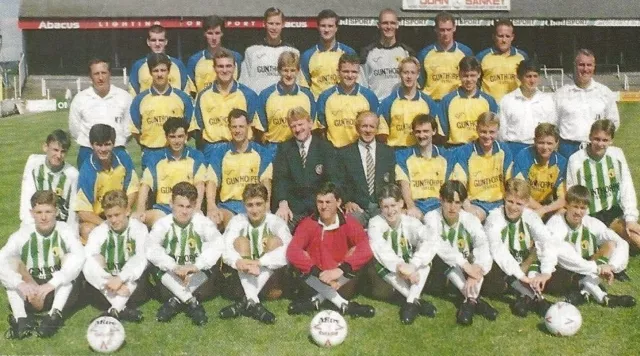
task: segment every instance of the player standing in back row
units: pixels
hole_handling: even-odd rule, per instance
[[[381,11],[378,18],[379,39],[362,50],[360,58],[363,62],[362,65],[364,78],[363,83],[367,85],[376,95],[381,100],[387,97],[398,86],[400,82],[398,74],[400,61],[405,58],[414,55],[413,50],[403,43],[397,41],[397,32],[399,25],[397,14],[393,9],[388,8]]]
[[[338,30],[339,16],[332,10],[322,10],[317,17],[318,29],[320,36],[320,42],[304,52],[301,57],[301,70],[312,92],[316,98],[325,90],[339,82],[338,69],[338,62],[343,53],[356,54],[352,48],[336,41],[336,34]]]
[[[281,36],[285,21],[285,16],[281,9],[271,7],[265,11],[264,15],[265,37],[261,42],[247,48],[244,54],[244,60],[241,67],[239,82],[249,87],[257,93],[272,85],[277,83],[280,78],[279,71],[277,65],[280,54],[286,51],[292,52],[299,56],[299,51],[292,45],[283,41]]]

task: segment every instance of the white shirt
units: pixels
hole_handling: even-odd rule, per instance
[[[532,144],[534,140],[534,132],[537,125],[544,122],[553,124],[557,124],[557,119],[555,103],[552,95],[537,90],[531,98],[525,97],[519,87],[503,97],[499,105],[499,117],[500,121],[499,136],[499,140]]]
[[[611,90],[604,85],[592,80],[588,87],[583,89],[573,83],[563,85],[555,94],[556,109],[558,117],[558,122],[560,135],[563,139],[568,140],[584,142],[588,142],[588,138],[591,126],[597,119],[610,119],[615,125],[617,129],[620,124],[620,118],[615,96]]]
[[[417,268],[428,266],[434,257],[442,248],[443,241],[438,236],[431,234],[423,224],[418,219],[402,214],[396,230],[398,234],[398,250],[394,251],[391,238],[385,238],[384,234],[393,230],[383,216],[378,215],[369,220],[367,232],[370,239],[370,245],[376,260],[388,270],[395,273],[397,270],[397,264],[404,263],[402,247],[408,248],[410,258],[408,263]]]
[[[446,253],[455,255],[455,265],[461,267],[467,262],[477,264],[481,266],[485,275],[490,271],[493,262],[490,251],[489,244],[486,234],[479,219],[473,215],[463,210],[460,211],[458,221],[453,226],[449,226],[446,222],[442,214],[441,208],[428,212],[424,217],[424,222],[430,232],[443,239],[452,229],[457,232],[458,237],[464,233],[469,235],[471,242],[471,246],[467,246],[464,254],[460,251],[458,246],[447,243],[443,244]],[[438,255],[448,264],[453,266],[454,264],[447,262],[439,251]],[[467,258],[473,256],[473,261],[469,261]]]
[[[167,250],[163,246],[163,241],[166,235],[171,234],[175,234],[180,237],[185,229],[192,229],[192,231],[200,236],[202,243],[201,251],[194,261],[190,262],[201,271],[210,269],[218,260],[221,256],[224,249],[224,245],[222,237],[214,223],[202,214],[197,213],[193,216],[189,225],[183,228],[175,224],[172,213],[160,219],[154,224],[150,233],[146,249],[146,254],[148,261],[163,271],[173,271],[178,265],[176,259],[170,256]],[[193,254],[194,248],[188,241],[186,244]]]
[[[308,156],[309,149],[311,141],[312,141],[313,135],[310,134],[308,138],[304,141],[296,141],[298,148],[298,149],[300,152],[303,148],[305,153]]]
[[[556,214],[547,221],[547,226],[552,235],[555,240],[563,242],[573,247],[577,253],[581,253],[582,247],[580,241],[584,241],[583,233],[591,234],[595,240],[597,248],[607,241],[611,241],[615,243],[615,247],[609,259],[608,263],[616,273],[626,269],[628,263],[629,253],[629,244],[617,234],[598,219],[587,215],[582,220],[582,224],[575,229],[571,229],[567,223],[564,214]],[[578,239],[575,245],[566,239],[575,232],[579,232],[581,239]],[[562,252],[558,257],[560,262],[562,261]],[[597,251],[588,251],[594,253]]]
[[[367,143],[364,142],[360,140],[358,140],[358,149],[359,149],[362,166],[365,173],[365,177],[366,177],[367,169],[367,149],[366,147]],[[368,143],[370,147],[371,154],[374,166],[374,170],[375,170],[376,156],[376,141],[375,139],[370,143]]]
[[[251,233],[252,229],[257,229],[258,234],[256,243],[258,251],[254,252],[259,256],[260,265],[273,270],[280,268],[287,265],[286,250],[292,238],[292,236],[286,222],[274,214],[267,213],[263,222],[258,226],[253,226],[245,214],[239,214],[233,217],[227,226],[223,236],[225,244],[225,249],[222,257],[225,263],[236,270],[236,262],[242,258],[233,245],[235,240],[240,237],[247,237],[251,245],[252,239]],[[278,237],[282,241],[283,245],[271,251],[264,253],[264,247],[263,243],[265,236],[273,236]]]
[[[84,250],[78,236],[77,232],[64,222],[57,222],[55,228],[61,241],[63,241],[68,251],[60,256],[64,258],[60,266],[60,270],[53,272],[51,279],[47,282],[57,288],[58,286],[70,283],[77,278],[81,271],[85,260]],[[8,289],[16,289],[18,285],[24,282],[22,276],[9,265],[10,261],[14,261],[21,258],[23,247],[31,238],[32,233],[36,234],[38,240],[41,241],[46,238],[42,236],[36,231],[35,225],[23,225],[19,230],[11,235],[5,245],[0,251],[0,282]],[[43,258],[51,259],[51,256],[43,256],[38,253],[38,259],[41,263]],[[31,263],[27,262],[25,267],[30,268]],[[41,242],[39,245],[39,252],[42,252]],[[56,253],[54,252],[49,254],[52,255]]]
[[[566,183],[567,189],[575,185],[584,185],[592,192],[591,213],[612,208],[617,201],[623,211],[625,221],[637,222],[640,214],[637,206],[636,193],[628,164],[622,150],[618,147],[610,146],[599,161],[592,159],[587,152],[588,146],[571,155],[568,161]],[[585,165],[589,166],[592,174],[591,180],[586,178]],[[598,176],[597,166],[601,166],[604,174]],[[612,169],[607,168],[609,160],[612,164]],[[604,186],[599,186],[601,181]]]
[[[523,261],[518,261],[511,251],[522,251],[525,255],[533,242],[539,260],[541,273],[546,274],[551,274],[554,270],[557,260],[556,253],[553,242],[550,238],[550,233],[539,216],[532,210],[525,208],[520,219],[515,223],[517,227],[523,226],[525,231],[517,231],[515,246],[510,246],[508,234],[504,229],[508,227],[508,222],[505,216],[503,207],[492,209],[487,218],[485,224],[485,231],[488,237],[492,256],[497,265],[509,276],[513,276],[519,279],[526,275],[521,269],[519,264]]]
[[[299,50],[282,41],[279,45],[274,46],[267,44],[264,40],[262,43],[250,46],[246,49],[241,66],[239,82],[249,87],[258,94],[263,90],[268,87],[275,84],[281,79],[277,67],[280,54],[286,51],[294,52],[299,57]]]
[[[132,99],[131,95],[124,90],[111,85],[109,92],[104,98],[99,96],[92,87],[86,89],[77,94],[73,99],[70,105],[69,120],[69,130],[72,136],[80,146],[91,147],[89,139],[89,133],[92,126],[99,123],[109,125],[115,128],[116,132],[116,139],[115,146],[124,146],[130,134],[129,128],[131,123],[130,110]]]
[[[20,218],[22,222],[29,224],[34,222],[30,212],[31,206],[31,198],[36,191],[41,190],[53,190],[59,196],[59,200],[57,220],[66,222],[73,228],[77,229],[78,223],[75,208],[75,202],[77,194],[78,170],[71,165],[65,162],[63,168],[56,172],[52,172],[50,168],[46,165],[46,155],[42,154],[32,154],[29,157],[25,166],[21,185]]]
[[[136,282],[142,275],[147,266],[147,259],[145,255],[145,248],[147,241],[149,232],[146,226],[138,220],[130,218],[128,225],[123,234],[135,241],[135,251],[130,251],[131,255],[117,275],[124,282]],[[103,222],[91,231],[89,235],[85,250],[86,261],[84,267],[86,278],[93,273],[86,273],[87,270],[101,271],[104,275],[104,267],[97,261],[96,256],[107,257],[101,255],[101,250],[102,246],[109,237],[109,233],[110,229],[107,222]],[[99,283],[102,290],[108,279],[103,278]]]

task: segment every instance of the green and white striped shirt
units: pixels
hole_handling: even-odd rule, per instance
[[[69,222],[73,226],[76,222],[76,215],[72,204],[76,197],[78,174],[78,170],[66,162],[63,168],[57,172],[53,172],[46,164],[46,155],[37,155],[33,154],[28,158],[23,175],[21,190],[21,194],[20,217],[23,222],[33,222],[30,212],[31,207],[30,202],[31,197],[36,191],[47,190],[51,190],[55,192],[58,198],[57,201],[58,214],[56,218],[59,221]]]
[[[575,185],[584,185],[591,193],[591,199],[589,210],[590,215],[619,206],[621,207],[626,221],[638,221],[638,214],[636,195],[628,165],[623,152],[620,148],[610,146],[601,160],[595,160],[588,155],[588,147],[581,150],[572,155],[569,160],[566,181],[567,189]]]

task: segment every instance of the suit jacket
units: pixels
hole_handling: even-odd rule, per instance
[[[339,179],[337,172],[335,149],[322,137],[314,134],[307,152],[306,165],[303,169],[299,149],[294,137],[279,145],[273,167],[273,210],[277,210],[279,202],[283,200],[287,201],[291,210],[295,214],[312,214],[315,210],[315,193],[320,186],[327,181],[333,181],[339,185]]]
[[[385,144],[380,142],[376,142],[375,163],[374,194],[373,196],[369,194],[365,170],[362,164],[360,151],[358,147],[358,141],[342,148],[338,152],[338,159],[340,163],[340,184],[345,194],[344,202],[356,202],[361,208],[366,209],[369,203],[378,203],[376,195],[383,185],[395,183],[395,168],[396,162],[394,149]]]

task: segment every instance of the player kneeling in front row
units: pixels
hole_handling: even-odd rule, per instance
[[[446,243],[443,248],[442,254],[453,254],[453,264],[447,261],[435,260],[433,271],[436,278],[444,274],[447,278],[460,292],[463,298],[459,306],[456,317],[459,324],[466,325],[472,324],[473,315],[477,312],[489,320],[496,320],[498,313],[495,309],[480,297],[480,293],[484,277],[491,269],[492,263],[488,240],[479,219],[474,215],[462,210],[463,203],[467,198],[467,190],[460,181],[450,180],[442,185],[440,192],[441,207],[426,214],[424,220],[427,230],[441,237]],[[450,265],[445,267],[444,263]]]
[[[310,298],[301,297],[290,304],[288,310],[288,314],[304,314],[319,309],[321,303],[326,300],[330,301],[344,314],[356,317],[360,316],[369,318],[375,316],[375,309],[371,306],[347,300],[352,295],[357,279],[356,274],[372,259],[372,253],[367,235],[358,221],[353,217],[339,212],[338,207],[342,205],[341,195],[337,186],[330,181],[322,185],[316,194],[316,205],[317,213],[303,219],[296,229],[292,240],[287,249],[287,260],[302,274],[305,284],[312,288],[316,295]]]
[[[73,304],[72,300],[77,298],[75,281],[81,271],[84,260],[84,252],[76,231],[65,223],[56,221],[57,210],[56,206],[57,196],[53,191],[44,190],[34,193],[31,199],[31,212],[35,224],[25,224],[16,232],[10,236],[6,244],[0,251],[0,280],[7,291],[7,297],[12,313],[9,317],[10,330],[7,334],[9,338],[22,339],[34,332],[41,337],[52,337],[63,324],[62,312],[65,306]],[[37,326],[32,313],[51,308]]]
[[[158,220],[154,225],[150,233],[146,253],[148,260],[156,267],[155,276],[159,286],[162,299],[167,301],[158,309],[156,319],[161,322],[168,322],[186,307],[186,312],[194,324],[201,326],[208,322],[208,318],[200,301],[212,295],[214,278],[212,268],[222,254],[224,246],[221,236],[213,222],[201,214],[196,214],[196,204],[198,193],[195,186],[186,182],[180,182],[173,187],[171,205],[172,213]]]
[[[369,277],[371,281],[372,294],[377,298],[385,300],[390,300],[394,289],[406,298],[400,309],[400,321],[404,324],[412,324],[419,314],[432,318],[436,316],[436,309],[433,304],[420,298],[423,289],[431,268],[431,261],[438,251],[442,241],[434,235],[430,234],[420,220],[402,213],[403,202],[401,189],[395,185],[387,185],[382,188],[379,194],[380,214],[369,221],[368,230],[371,248],[377,261],[369,270]]]
[[[276,298],[282,294],[282,286],[278,285],[282,278],[283,267],[287,266],[286,253],[287,247],[292,238],[286,222],[275,215],[268,212],[268,192],[265,186],[261,184],[249,184],[244,188],[243,199],[247,214],[238,214],[231,219],[224,233],[225,248],[223,259],[226,264],[237,270],[240,283],[244,291],[245,297],[235,303],[224,308],[220,312],[220,317],[224,319],[245,315],[267,324],[275,323],[276,317],[260,301],[258,295],[264,288],[266,296]]]
[[[104,314],[123,321],[141,322],[143,318],[142,314],[133,303],[142,301],[146,293],[143,281],[139,281],[147,266],[147,261],[144,250],[148,236],[148,231],[145,225],[137,220],[129,218],[128,200],[124,191],[114,190],[106,193],[101,202],[106,221],[91,231],[85,250],[86,261],[83,269],[83,273],[88,283],[95,288],[98,295],[99,304],[109,306]]]
[[[636,303],[635,299],[628,295],[613,295],[606,292],[600,287],[598,275],[603,276],[611,283],[613,279],[613,273],[617,273],[625,269],[628,262],[629,244],[617,234],[598,219],[588,215],[591,194],[585,186],[576,185],[568,189],[566,196],[566,212],[552,217],[546,224],[556,240],[565,240],[573,249],[580,254],[583,260],[570,265],[564,265],[563,260],[567,259],[571,254],[562,249],[558,253],[558,260],[565,269],[583,275],[579,282],[579,290],[572,290],[567,295],[566,300],[572,304],[577,305],[585,303],[592,297],[600,304],[610,307],[633,307]],[[585,259],[598,266],[592,269],[591,273],[584,273],[571,266],[584,265]]]
[[[516,300],[511,306],[512,311],[516,316],[525,317],[531,309],[543,317],[551,304],[542,297],[541,290],[536,286],[542,286],[549,280],[557,262],[554,245],[551,239],[551,234],[535,211],[527,208],[527,204],[531,197],[531,190],[529,184],[523,179],[509,179],[505,185],[505,203],[503,207],[497,208],[490,212],[485,224],[485,230],[489,240],[492,257],[499,268],[493,268],[487,279],[486,287],[491,293],[502,294],[506,289],[508,284],[516,293]],[[532,286],[536,287],[535,291]]]

